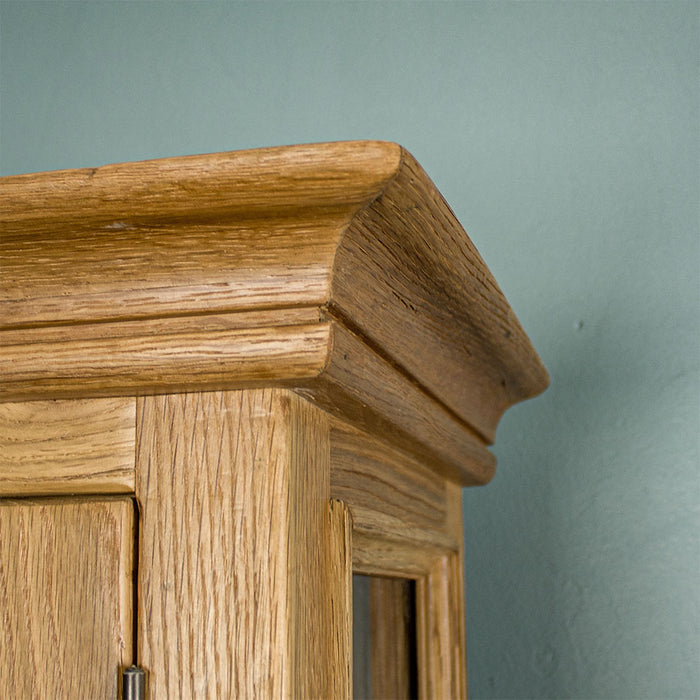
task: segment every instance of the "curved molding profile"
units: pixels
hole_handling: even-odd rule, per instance
[[[0,178],[0,272],[0,401],[171,393],[276,384],[291,387],[330,411],[419,455],[439,472],[464,485],[488,482],[496,465],[486,446],[493,442],[498,421],[508,406],[542,392],[548,383],[547,373],[494,279],[439,191],[409,153],[393,143],[365,141],[259,149]]]

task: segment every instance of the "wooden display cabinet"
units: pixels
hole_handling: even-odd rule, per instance
[[[352,696],[352,573],[372,575],[373,694],[378,697],[460,698],[466,696],[461,487],[488,483],[496,465],[488,447],[504,409],[545,389],[548,375],[493,278],[441,195],[409,153],[393,143],[354,142],[252,150],[2,178],[1,187],[0,419],[0,694],[7,698],[117,698],[123,669],[134,664],[146,671],[149,698],[348,698]],[[410,580],[412,621],[407,632],[406,580]]]

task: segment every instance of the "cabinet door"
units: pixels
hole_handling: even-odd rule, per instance
[[[134,506],[130,498],[87,498],[0,500],[0,695],[5,698],[113,698],[118,697],[121,668],[131,663],[133,650],[133,616]]]

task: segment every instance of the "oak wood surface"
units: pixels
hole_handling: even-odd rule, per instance
[[[352,671],[353,653],[353,624],[352,620],[353,600],[352,557],[352,519],[349,509],[341,500],[330,499],[328,514],[330,526],[329,567],[329,584],[332,588],[330,651],[330,670],[333,698],[353,698],[353,675]]]
[[[0,496],[17,496],[86,493],[131,493],[134,489],[134,454],[136,415],[136,403],[134,398],[112,398],[56,401],[39,401],[20,403],[0,403]]]
[[[0,215],[3,219],[2,264],[8,271],[0,304],[0,326],[75,320],[159,316],[163,314],[322,303],[327,297],[330,265],[340,236],[350,217],[374,198],[394,172],[401,152],[395,144],[368,142],[360,144],[330,144],[253,150],[103,166],[99,168],[0,178]],[[53,255],[45,255],[49,244]]]
[[[458,546],[453,537],[438,532],[406,527],[400,519],[389,516],[381,516],[374,512],[353,507],[353,541],[352,546],[353,572],[364,575],[414,578],[427,575],[438,557],[458,550]]]
[[[309,403],[284,390],[268,389],[145,397],[139,400],[137,448],[137,495],[141,506],[138,638],[140,660],[149,672],[152,697],[342,697],[350,682],[332,673],[336,641],[347,638],[347,620],[338,628],[333,627],[349,596],[340,577],[331,582],[330,574],[347,567],[348,550],[345,516],[329,515],[329,433],[327,416]]]
[[[461,502],[456,502],[454,485],[439,477],[429,468],[408,454],[353,426],[334,418],[331,422],[331,496],[343,500],[352,515],[353,525],[353,565],[355,573],[382,576],[427,575],[437,557],[449,552],[459,551],[462,535],[459,522],[455,525],[455,509],[461,509]]]
[[[99,223],[120,222],[126,225],[157,223],[200,223],[204,221],[230,221],[309,209],[322,212],[348,206],[358,208],[370,201],[394,174],[401,157],[400,148],[396,144],[374,141],[361,141],[266,148],[170,158],[89,168],[10,176],[0,179],[3,187],[2,214],[6,233],[23,233],[28,230],[45,231],[60,226],[71,230],[78,220],[88,229]],[[114,224],[109,230],[119,231],[123,228]]]
[[[69,334],[66,327],[53,327],[9,332],[1,354],[6,362],[0,396],[29,400],[48,395],[56,397],[85,396],[111,396],[235,388],[285,381],[292,382],[317,376],[326,363],[329,328],[327,322],[254,327],[238,324],[234,315],[195,319],[181,319],[132,322],[128,324],[100,324],[72,327]]]
[[[118,698],[120,670],[132,662],[134,517],[133,502],[128,498],[53,499],[0,500],[0,678],[1,696],[8,698]]]
[[[456,552],[437,559],[427,576],[418,578],[416,584],[418,659],[419,671],[419,697],[424,698],[463,698],[467,696],[463,592],[461,568],[463,562]]]
[[[416,671],[414,667],[417,661],[412,654],[412,649],[416,642],[413,616],[414,612],[411,602],[411,582],[407,579],[379,577],[371,577],[370,582],[371,669],[372,698],[376,699],[409,700],[412,695],[411,678]]]
[[[416,632],[418,672],[418,697],[423,698],[466,698],[466,641],[464,604],[461,488],[448,482],[445,534],[441,536],[418,528],[402,527],[400,519],[357,508],[351,509],[353,517],[352,551],[354,572],[372,576],[373,595],[377,600],[373,607],[373,688],[388,693],[387,698],[404,692],[403,687],[388,668],[397,663],[395,653],[406,654],[401,642],[389,642],[397,633],[397,609],[388,607],[385,599],[393,598],[396,604],[397,589],[383,588],[377,577],[395,577],[399,581],[407,578],[415,580]],[[375,678],[374,665],[384,667],[384,679]],[[374,660],[375,646],[378,660]]]
[[[30,399],[49,393],[56,396],[148,394],[243,387],[274,383],[293,387],[328,410],[404,447],[442,474],[463,485],[488,483],[494,472],[496,460],[473,430],[370,348],[359,337],[334,320],[310,321],[319,311],[305,308],[291,310],[96,324],[67,327],[63,326],[6,331],[3,353],[7,363],[0,395]]]
[[[443,479],[436,478],[433,471],[413,458],[370,434],[335,418],[331,423],[331,473],[330,480],[331,496],[345,502],[352,512],[357,511],[356,519],[360,528],[366,513],[374,513],[400,519],[404,525],[430,530],[445,531],[447,514],[446,486]]]
[[[82,221],[74,222],[70,212],[66,212],[72,227],[44,232],[25,237],[8,233],[5,224],[0,242],[0,264],[7,272],[0,297],[0,328],[26,327],[73,323],[88,323],[242,311],[256,309],[319,306],[326,300],[330,261],[349,212],[331,218],[323,212],[301,212],[301,221],[278,221],[258,218],[251,221],[214,222],[207,225],[182,223],[162,225],[120,224],[96,230],[81,230]],[[229,192],[217,190],[220,197],[226,201]]]
[[[493,472],[494,460],[482,447],[493,440],[496,424],[505,407],[545,389],[547,375],[496,283],[446,203],[414,159],[397,145],[379,142],[349,142],[237,152],[0,178],[0,214],[4,218],[0,245],[0,359],[0,380],[5,400],[230,388],[260,381],[321,377],[317,386],[299,385],[325,396],[327,404],[363,403],[343,386],[342,377],[357,379],[365,372],[366,352],[356,353],[360,366],[348,368],[334,347],[351,335],[396,374],[369,367],[400,398],[411,384],[413,394],[431,408],[425,421],[417,415],[413,398],[392,414],[382,413],[382,396],[371,381],[358,390],[374,392],[371,409],[390,432],[412,437],[454,480],[484,484]],[[190,320],[189,332],[169,334],[164,320],[301,309],[320,316],[300,335],[285,336],[277,324],[258,323],[256,331],[214,330]],[[330,317],[339,331],[325,338],[327,364],[319,368],[320,343]],[[133,324],[137,319],[148,325],[101,335],[96,325]],[[150,338],[148,323],[160,329]]]
[[[372,576],[372,684],[375,697],[405,697],[408,691],[402,680],[408,678],[403,660],[407,652],[405,629],[399,609],[405,579],[415,579],[416,628],[419,698],[466,698],[466,638],[464,621],[462,495],[460,485],[433,477],[431,487],[424,480],[431,472],[410,457],[351,427],[334,420],[331,432],[331,493],[345,498],[352,517],[352,556],[354,573]],[[405,504],[409,493],[416,501],[416,505]]]
[[[393,178],[372,203],[353,218],[335,256],[330,298],[331,308],[362,331],[371,344],[381,348],[393,362],[405,369],[429,394],[436,397],[482,435],[488,443],[493,442],[498,419],[509,405],[540,392],[546,387],[548,375],[493,276],[445,200],[420,165],[405,149],[401,149],[401,162]]]
[[[437,473],[465,486],[488,483],[495,472],[495,458],[475,431],[442,404],[421,390],[414,380],[364,343],[358,335],[337,322],[332,324],[332,340],[329,356],[324,370],[317,378],[301,382],[303,395],[312,398],[324,408],[343,417],[348,422],[398,445],[414,454],[417,459],[430,466]]]
[[[467,698],[466,638],[464,580],[464,546],[462,516],[462,491],[456,484],[447,484],[448,516],[446,522],[448,532],[451,532],[457,543],[456,551],[446,553],[436,558],[427,574],[417,579],[416,588],[417,632],[419,669],[419,695],[425,698]]]
[[[548,376],[501,291],[446,202],[412,156],[394,143],[350,142],[223,153],[0,179],[0,403],[0,479],[0,493],[65,493],[65,489],[135,490],[140,511],[137,636],[140,662],[150,671],[152,697],[350,697],[350,571],[416,578],[421,697],[465,696],[460,486],[487,483],[496,463],[488,449],[504,409],[545,389]],[[28,501],[0,506],[0,550],[16,576],[14,537],[37,542],[44,526],[91,530],[72,500],[55,506],[49,518]],[[85,552],[93,552],[93,539],[120,540],[116,569],[130,568],[130,501],[109,501],[110,519],[91,501],[97,534],[83,534]],[[119,597],[119,616],[130,607],[121,579],[98,585]],[[67,536],[66,562],[85,553]],[[25,590],[13,579],[1,591]]]

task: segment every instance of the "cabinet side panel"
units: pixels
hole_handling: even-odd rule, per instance
[[[0,686],[4,697],[12,689],[16,698],[112,698],[118,696],[120,669],[132,662],[132,588],[134,511],[131,499],[61,499],[0,501],[0,672]]]

